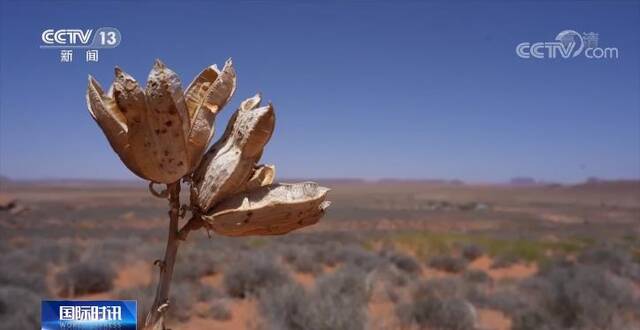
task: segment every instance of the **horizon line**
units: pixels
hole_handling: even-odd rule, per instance
[[[527,185],[576,184],[594,182],[631,182],[640,181],[640,176],[636,177],[619,177],[615,178],[601,177],[587,177],[579,181],[570,181],[548,180],[531,176],[515,176],[511,178],[502,180],[467,180],[456,178],[423,178],[391,177],[368,178],[360,177],[282,177],[279,181],[285,182],[296,181],[336,181],[366,183],[405,182],[418,182],[433,183],[450,184],[454,185],[459,184],[494,184]],[[58,182],[63,183],[101,182],[106,183],[144,183],[148,181],[144,179],[135,177],[127,178],[113,178],[63,177],[39,177],[27,178],[23,177],[15,178],[0,174],[0,182],[15,183],[54,183]]]

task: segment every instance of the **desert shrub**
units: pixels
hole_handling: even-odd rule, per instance
[[[406,254],[400,252],[394,251],[388,251],[383,253],[382,252],[382,257],[386,258],[390,262],[398,269],[410,274],[415,274],[420,272],[421,270],[420,264],[412,257]]]
[[[292,266],[293,269],[298,272],[312,274],[318,274],[322,272],[322,264],[316,261],[313,253],[309,247],[296,245],[298,246],[289,246],[284,250],[282,254],[285,261]]]
[[[337,252],[340,248],[339,244],[335,242],[327,242],[323,244],[318,244],[314,250],[313,257],[316,262],[321,263],[327,266],[333,267],[339,262],[338,257],[338,252]]]
[[[203,302],[210,301],[223,297],[223,293],[221,292],[216,288],[209,285],[203,284],[198,286],[196,294],[196,298],[199,302]]]
[[[268,329],[315,329],[320,330],[363,329],[366,321],[366,303],[368,299],[368,291],[364,272],[353,266],[340,267],[334,274],[324,275],[318,280],[318,284],[313,292],[308,293],[297,284],[290,284],[267,290],[260,297],[260,308],[269,325]]]
[[[401,323],[411,326],[412,325],[422,328],[437,329],[473,329],[475,321],[475,308],[464,297],[466,294],[465,289],[459,280],[450,278],[428,280],[417,287],[413,294],[413,302],[401,304],[396,307],[396,313]]]
[[[20,249],[14,250],[6,254],[0,255],[0,260],[3,265],[11,265],[12,268],[27,272],[37,272],[46,271],[47,267],[47,263],[36,255],[39,249],[23,248],[25,249]]]
[[[44,295],[48,295],[48,289],[46,283],[45,273],[33,272],[27,272],[17,269],[13,269],[9,266],[5,267],[4,265],[0,272],[0,283],[5,286],[21,287],[39,294]]]
[[[0,254],[4,254],[8,253],[13,250],[13,246],[6,241],[2,240],[4,241],[0,241]]]
[[[351,265],[346,265],[341,267],[333,273],[319,277],[316,284],[316,290],[320,295],[331,296],[341,296],[347,298],[356,304],[362,304],[368,300],[370,291],[370,281],[367,273],[360,269]]]
[[[32,291],[19,287],[3,286],[0,286],[0,329],[35,329],[39,327],[40,316],[39,313],[40,297]]]
[[[424,281],[415,286],[412,293],[414,300],[421,299],[427,297],[465,297],[470,286],[465,285],[465,283],[458,278],[452,277],[439,277]]]
[[[155,287],[150,285],[146,286],[142,286],[120,290],[115,293],[115,298],[122,300],[137,300],[137,318],[139,327],[144,324],[146,318],[146,314],[149,310],[153,302],[153,298],[155,293]]]
[[[469,282],[476,283],[488,283],[492,282],[492,278],[485,272],[481,270],[468,270],[464,272],[462,276],[464,280]]]
[[[80,262],[69,265],[65,270],[57,274],[56,278],[56,282],[60,290],[59,294],[66,297],[85,294],[98,293],[109,291],[113,288],[113,281],[116,276],[115,272],[110,265],[94,260]]]
[[[508,287],[499,289],[488,295],[480,295],[473,297],[472,301],[480,306],[501,311],[508,315],[512,315],[528,307],[530,303],[528,297],[525,296],[515,288]]]
[[[395,304],[396,304],[400,301],[401,297],[397,291],[394,288],[390,287],[387,286],[385,289],[386,296],[389,301]]]
[[[371,274],[375,275],[374,280],[379,280],[390,285],[394,287],[404,287],[410,282],[410,278],[414,278],[411,274],[404,272],[400,270],[394,266],[389,265],[386,267],[381,267]]]
[[[475,312],[472,305],[466,301],[458,298],[427,298],[414,301],[412,304],[400,304],[397,309],[397,314],[400,321],[405,324],[416,324],[419,328],[438,329],[459,329],[461,330],[474,329],[475,317]]]
[[[226,304],[218,301],[219,302],[213,302],[208,309],[208,315],[206,316],[209,316],[214,319],[220,321],[226,321],[231,319],[232,315],[230,310]]]
[[[467,244],[462,247],[461,253],[464,258],[470,261],[472,261],[478,258],[484,254],[484,253],[483,249],[479,246],[474,244]]]
[[[336,251],[336,255],[334,256],[338,262],[351,265],[364,271],[369,272],[383,264],[384,260],[377,255],[369,251],[365,250],[361,247],[356,245],[347,245],[340,248]]]
[[[633,286],[630,281],[597,267],[581,265],[572,265],[549,270],[523,282],[520,290],[529,294],[531,302],[527,308],[513,314],[513,329],[553,329],[558,328],[581,329],[599,329],[632,328],[640,326],[639,320],[634,316],[640,306],[632,294]]]
[[[513,265],[519,261],[520,260],[516,255],[512,254],[505,254],[501,255],[497,255],[493,260],[491,266],[492,269],[496,269],[509,267]]]
[[[169,297],[170,303],[170,307],[167,311],[168,318],[177,320],[183,322],[189,320],[192,315],[192,308],[196,301],[198,287],[191,283],[180,282],[172,284],[171,293]]]
[[[313,302],[309,298],[304,289],[297,284],[290,284],[268,289],[264,294],[260,296],[259,306],[262,313],[269,325],[268,328],[288,330],[307,329],[311,329],[310,325],[312,316],[310,316]]]
[[[461,258],[456,257],[447,255],[438,255],[440,256],[435,256],[429,259],[428,263],[430,267],[440,270],[452,273],[456,273],[460,272],[465,269],[467,265],[465,260]]]
[[[330,267],[336,266],[340,262],[344,260],[340,260],[345,254],[341,252],[343,245],[337,242],[333,241],[326,241],[321,244],[317,244],[313,250],[313,259],[318,263],[326,265]]]
[[[298,257],[300,247],[302,246],[296,245],[281,245],[283,246],[278,246],[278,249],[280,254],[284,261],[288,263],[290,263]]]
[[[629,278],[640,282],[640,264],[634,262],[632,256],[628,251],[621,248],[610,246],[596,246],[583,251],[577,258],[578,262],[588,265],[600,266],[620,276]]]
[[[188,320],[191,316],[192,309],[197,299],[197,294],[198,286],[183,282],[172,284],[169,299],[170,308],[167,311],[167,318],[183,322]],[[141,286],[117,291],[114,296],[118,299],[127,300],[136,300],[138,309],[138,325],[144,325],[146,314],[151,307],[156,289],[154,285]]]
[[[42,260],[30,249],[15,250],[0,256],[0,281],[1,285],[22,287],[39,294],[43,295],[47,295],[48,291],[46,283],[47,264]]]
[[[79,257],[81,251],[75,243],[64,240],[59,241],[55,240],[45,240],[36,242],[32,248],[35,257],[37,255],[38,260],[44,264],[48,263],[59,264],[66,264],[71,262]]]
[[[545,259],[538,263],[538,275],[543,275],[558,268],[575,266],[576,262],[567,258],[567,256],[563,255],[556,255],[549,258]]]
[[[136,248],[144,245],[138,237],[121,238],[111,237],[95,242],[87,247],[83,254],[84,259],[89,259],[109,261],[116,260],[124,263],[136,260],[137,254]]]
[[[225,271],[223,282],[225,289],[230,296],[239,298],[243,298],[249,295],[256,295],[260,289],[283,285],[291,280],[283,269],[277,265],[276,261],[272,258],[261,254],[242,258]]]
[[[208,250],[200,249],[190,246],[183,251],[181,250],[174,269],[173,279],[177,282],[197,282],[201,277],[218,273],[222,267],[225,259],[225,255],[219,251],[215,250]]]

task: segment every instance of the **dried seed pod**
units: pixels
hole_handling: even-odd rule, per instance
[[[274,184],[232,196],[215,206],[208,214],[202,217],[207,222],[212,230],[219,234],[229,236],[266,235],[278,235],[287,233],[293,230],[314,224],[321,218],[330,202],[324,200],[329,189],[312,182],[292,184]]]
[[[106,95],[98,82],[91,76],[89,76],[89,83],[86,98],[89,111],[92,117],[98,124],[106,136],[111,146],[128,168],[137,175],[144,178],[143,170],[137,165],[135,155],[128,141],[128,132],[126,119],[117,107],[112,97]]]
[[[251,176],[244,186],[240,191],[250,191],[256,189],[260,187],[269,185],[273,183],[275,176],[275,165],[259,165],[258,167],[254,168]]]
[[[275,123],[275,116],[272,105],[260,107],[260,94],[241,102],[240,107],[232,117],[222,137],[207,152],[193,175],[192,200],[204,213],[217,203],[225,198],[243,190],[244,186],[251,177],[253,169],[260,158],[264,147],[272,135]]]
[[[231,60],[227,60],[221,73],[214,64],[207,68],[200,73],[189,86],[185,95],[190,117],[193,121],[188,135],[188,140],[187,151],[190,157],[192,166],[197,166],[204,151],[212,137],[214,132],[214,124],[216,115],[230,99],[234,93],[236,88],[236,74],[232,64]]]
[[[235,71],[228,60],[222,73],[213,66],[205,69],[188,88],[185,96],[178,76],[158,59],[150,73],[146,89],[142,89],[135,79],[119,68],[115,69],[115,80],[109,93],[105,93],[96,80],[90,77],[87,93],[87,102],[89,111],[103,131],[112,147],[127,167],[137,175],[152,182],[165,183],[175,182],[192,171],[197,165],[213,133],[213,124],[215,116],[229,100],[235,90]]]

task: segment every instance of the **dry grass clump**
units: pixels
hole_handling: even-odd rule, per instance
[[[458,273],[464,270],[467,266],[467,262],[461,258],[448,255],[438,255],[440,256],[435,256],[429,259],[428,264],[431,267],[440,270],[452,273]]]
[[[39,327],[40,320],[39,307],[41,298],[38,295],[27,289],[19,287],[14,287],[2,285],[0,288],[0,329],[35,329]]]
[[[323,268],[321,263],[317,262],[312,247],[308,246],[300,245],[294,245],[292,246],[288,246],[282,253],[283,259],[297,272],[310,274],[314,274],[314,275],[322,273]]]
[[[532,278],[524,281],[520,287],[520,294],[528,294],[528,307],[513,314],[513,329],[554,329],[558,328],[573,329],[627,329],[638,328],[640,324],[637,312],[640,307],[639,300],[632,295],[634,289],[632,283],[628,280],[603,269],[589,265],[575,264],[567,266],[563,265],[549,268]]]
[[[40,249],[39,246],[29,248],[25,248],[6,252],[5,254],[0,255],[0,283],[5,286],[20,287],[46,297],[49,293],[46,283],[47,263],[43,262],[37,253]]]
[[[86,261],[74,263],[67,266],[65,270],[57,274],[56,279],[56,283],[59,288],[59,295],[66,297],[71,297],[86,294],[100,293],[110,291],[113,287],[113,282],[116,276],[116,273],[111,266],[100,260],[91,259]]]
[[[640,281],[640,263],[634,260],[629,251],[619,247],[603,245],[598,245],[584,250],[578,257],[577,261],[583,264],[601,267],[609,270],[613,273],[617,275],[631,279],[635,281]]]
[[[260,296],[260,308],[268,324],[267,329],[307,329],[330,330],[364,329],[367,317],[366,310],[366,304],[369,298],[369,289],[367,285],[366,273],[354,266],[343,266],[334,273],[319,277],[316,288],[311,292],[307,292],[297,284],[289,284],[264,291]]]
[[[116,291],[114,294],[114,299],[129,300],[137,300],[137,305],[138,313],[137,315],[138,325],[144,324],[146,316],[146,312],[150,307],[152,303],[153,299],[153,293],[155,288],[150,285],[146,286],[140,286]]]
[[[212,303],[207,310],[208,311],[207,315],[215,320],[222,321],[227,321],[232,318],[232,314],[227,304],[223,302],[217,301]]]
[[[500,255],[495,257],[492,262],[491,267],[493,269],[507,268],[515,264],[521,260],[515,255],[511,254],[507,254],[505,255]]]
[[[484,254],[484,252],[483,248],[475,244],[467,244],[462,247],[461,252],[462,257],[469,261],[473,261],[475,260]]]
[[[415,274],[420,273],[421,267],[419,263],[416,259],[409,255],[398,251],[385,251],[380,255],[385,258],[398,269],[409,274]]]
[[[277,263],[273,257],[265,254],[256,253],[241,259],[231,265],[224,273],[223,283],[227,294],[232,297],[239,298],[244,298],[251,295],[257,295],[260,290],[284,285],[290,281],[290,277]]]
[[[485,272],[481,270],[470,269],[465,271],[462,275],[462,277],[465,281],[473,283],[490,283],[493,281],[491,277]]]
[[[413,293],[412,302],[398,305],[396,309],[396,313],[400,321],[404,326],[415,327],[423,329],[473,329],[476,317],[476,311],[472,304],[465,298],[466,294],[466,289],[460,281],[452,278],[445,278],[431,280],[424,282],[417,286]]]
[[[173,277],[173,281],[180,282],[197,282],[201,277],[215,274],[221,271],[223,265],[225,260],[225,255],[224,250],[211,251],[210,248],[198,245],[194,245],[192,246],[186,246],[181,249],[180,254],[175,266]]]

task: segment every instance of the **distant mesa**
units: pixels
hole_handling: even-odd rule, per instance
[[[427,184],[448,185],[463,185],[464,181],[457,179],[409,179],[387,178],[382,178],[376,182],[383,183],[423,183]]]
[[[616,179],[618,180],[605,179],[594,177],[588,177],[584,182],[574,185],[574,187],[582,188],[595,189],[625,188],[633,190],[637,192],[640,185],[640,179]]]

